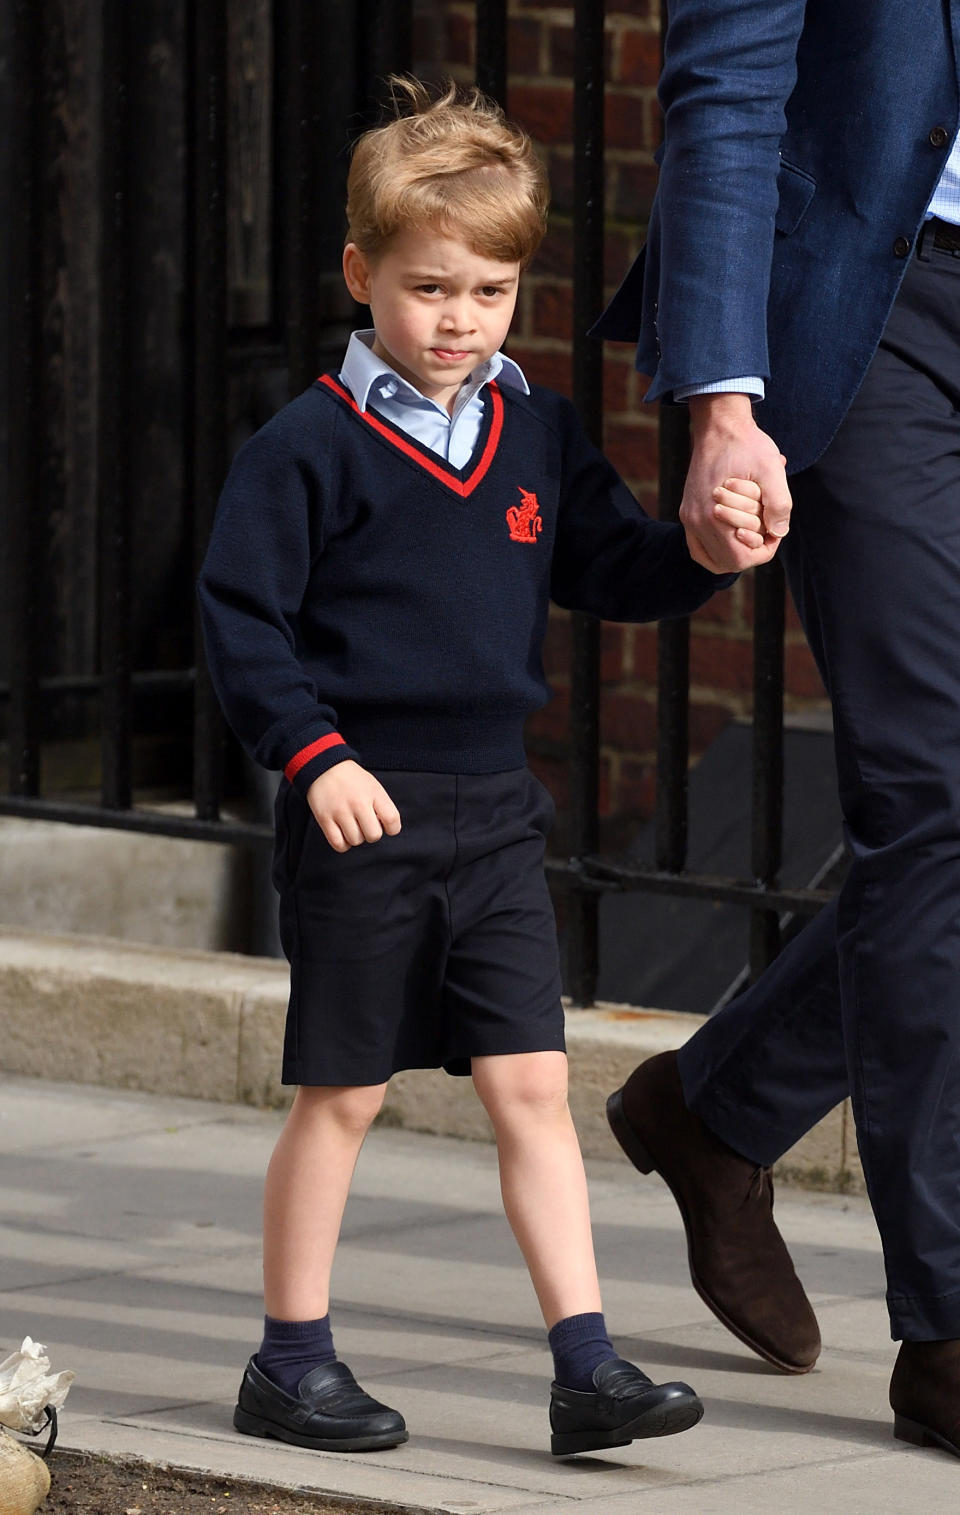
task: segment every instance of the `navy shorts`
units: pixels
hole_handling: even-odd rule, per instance
[[[565,1049],[555,916],[543,872],[544,843],[555,811],[549,794],[526,768],[493,774],[463,775],[385,771],[376,774],[401,812],[401,833],[339,853],[330,847],[300,794],[284,781],[277,796],[274,880],[280,894],[280,936],[291,967],[291,989],[285,1033],[282,1079],[285,1084],[354,1086],[380,1084],[401,1068],[441,1066],[453,1074],[469,1074],[472,1056]]]

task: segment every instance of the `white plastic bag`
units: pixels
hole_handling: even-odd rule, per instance
[[[44,1411],[47,1406],[60,1410],[76,1373],[67,1369],[54,1375],[49,1372],[50,1364],[45,1347],[26,1336],[19,1350],[0,1362],[0,1424],[19,1431],[34,1432],[42,1428]]]

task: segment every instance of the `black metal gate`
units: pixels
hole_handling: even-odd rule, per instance
[[[1,10],[3,69],[0,126],[11,189],[4,316],[9,360],[2,397],[9,484],[6,495],[8,657],[3,700],[9,756],[8,792],[0,795],[1,813],[265,847],[272,837],[265,821],[221,818],[225,754],[231,754],[206,670],[196,620],[179,669],[145,659],[135,636],[144,490],[144,448],[167,481],[150,529],[163,532],[163,501],[179,516],[190,551],[174,563],[175,594],[189,596],[230,452],[229,421],[242,391],[252,422],[310,383],[325,358],[335,361],[351,319],[327,272],[338,267],[340,222],[329,208],[343,203],[347,137],[375,117],[386,74],[410,68],[413,7],[409,0],[275,0],[268,12],[272,73],[272,267],[258,309],[239,313],[228,308],[228,207],[239,181],[229,162],[228,103],[231,9],[226,0],[185,0],[170,47],[184,68],[179,230],[186,297],[166,346],[175,354],[170,448],[156,448],[157,388],[143,359],[143,332],[154,318],[145,271],[155,268],[144,242],[151,192],[161,193],[166,163],[148,108],[157,42],[157,0],[104,0],[76,11],[95,14],[103,51],[94,113],[100,164],[97,206],[75,217],[100,249],[88,280],[97,300],[96,417],[90,429],[97,481],[95,579],[97,646],[86,674],[65,674],[47,666],[50,557],[69,514],[62,426],[64,351],[56,285],[63,232],[63,74],[70,45],[69,0],[8,0]],[[597,908],[604,890],[643,890],[736,902],[751,913],[750,962],[757,972],[778,950],[781,913],[812,914],[830,897],[824,890],[779,888],[782,842],[784,591],[776,562],[756,575],[752,877],[741,879],[687,873],[689,625],[665,622],[659,633],[656,853],[654,867],[638,868],[598,854],[598,624],[582,614],[571,617],[571,856],[548,862],[551,880],[566,896],[567,990],[579,1006],[593,1002],[597,978]],[[603,304],[603,5],[596,0],[575,0],[574,400],[591,437],[602,438],[602,351],[585,333]],[[151,721],[192,721],[191,814],[176,817],[134,802],[134,739]],[[88,729],[95,719],[100,731],[100,803],[43,796],[40,747],[49,729]],[[507,75],[507,0],[476,0],[476,81],[503,100]],[[660,514],[676,517],[688,453],[685,412],[665,406],[661,414]]]

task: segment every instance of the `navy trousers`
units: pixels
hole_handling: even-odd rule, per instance
[[[680,1071],[688,1102],[724,1141],[759,1164],[769,1165],[842,1098],[850,1093],[868,1189],[882,1239],[893,1337],[920,1340],[960,1337],[960,255],[934,248],[928,231],[921,240],[864,383],[829,448],[816,465],[791,479],[795,514],[783,551],[790,587],[832,701],[841,799],[852,865],[837,903],[821,912],[754,986],[705,1025],[680,1053]]]

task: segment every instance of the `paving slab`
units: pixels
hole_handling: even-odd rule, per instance
[[[702,1425],[682,1435],[561,1463],[549,1457],[546,1405],[551,1366],[532,1291],[501,1210],[495,1152],[485,1144],[382,1127],[372,1132],[361,1156],[337,1261],[333,1313],[337,1346],[372,1392],[404,1411],[412,1438],[402,1447],[374,1454],[319,1454],[238,1436],[231,1428],[232,1405],[244,1361],[258,1339],[261,1312],[259,1220],[263,1172],[283,1115],[244,1106],[11,1077],[0,1079],[0,1356],[28,1334],[47,1344],[53,1364],[79,1373],[62,1417],[62,1444],[292,1487],[469,1515],[625,1512],[807,1515],[828,1501],[851,1514],[955,1507],[960,1466],[944,1454],[904,1447],[893,1440],[886,1394],[895,1348],[888,1336],[879,1243],[869,1208],[861,1198],[781,1192],[777,1213],[821,1320],[825,1350],[815,1373],[799,1378],[779,1375],[735,1341],[696,1298],[687,1278],[683,1232],[672,1199],[657,1179],[640,1179],[624,1160],[592,1160],[588,1169],[606,1311],[617,1348],[659,1379],[682,1378],[696,1385],[708,1408]]]

